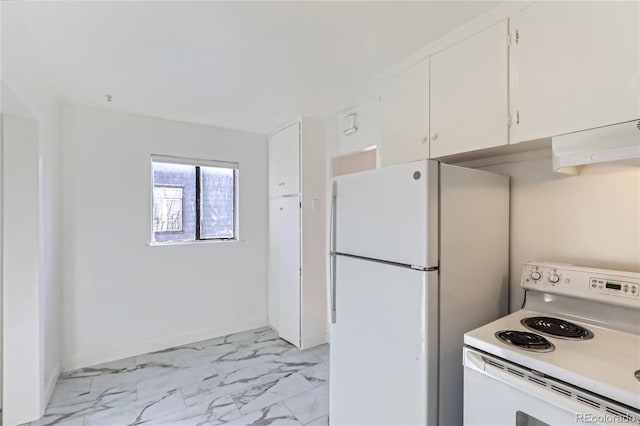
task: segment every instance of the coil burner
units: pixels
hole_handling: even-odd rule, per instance
[[[570,340],[588,340],[593,338],[594,334],[589,330],[583,327],[562,319],[551,317],[529,317],[521,320],[522,325],[531,330],[539,332],[545,335]]]
[[[534,352],[550,352],[555,350],[555,346],[544,337],[534,333],[512,330],[504,330],[495,333],[496,337],[506,344],[521,349]]]

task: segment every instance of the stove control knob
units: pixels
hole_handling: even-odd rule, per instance
[[[531,279],[535,281],[540,280],[542,276],[540,272],[536,271],[533,271],[530,275]]]
[[[559,282],[560,278],[557,274],[554,273],[549,275],[548,279],[551,283],[555,283],[554,284]]]

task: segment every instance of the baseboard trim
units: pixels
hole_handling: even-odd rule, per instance
[[[58,362],[51,375],[47,380],[41,404],[40,410],[43,415],[52,395],[54,389],[60,375],[61,371],[61,364],[62,363]]]
[[[303,337],[301,344],[301,349],[307,349],[324,344],[324,343],[328,343],[328,334],[326,333],[322,333],[307,337]]]
[[[267,317],[261,317],[235,324],[200,330],[196,332],[141,342],[124,348],[114,349],[88,354],[70,357],[62,362],[62,371],[68,371],[126,358],[147,353],[210,339],[256,328],[263,327],[268,325]]]

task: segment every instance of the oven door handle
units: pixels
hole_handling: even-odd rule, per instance
[[[485,373],[485,362],[481,354],[470,349],[465,346],[463,357],[463,366],[468,367],[480,372]]]

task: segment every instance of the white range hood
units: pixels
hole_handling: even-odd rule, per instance
[[[552,158],[554,171],[573,174],[579,174],[580,166],[604,162],[640,158],[640,119],[613,125],[552,137]]]

